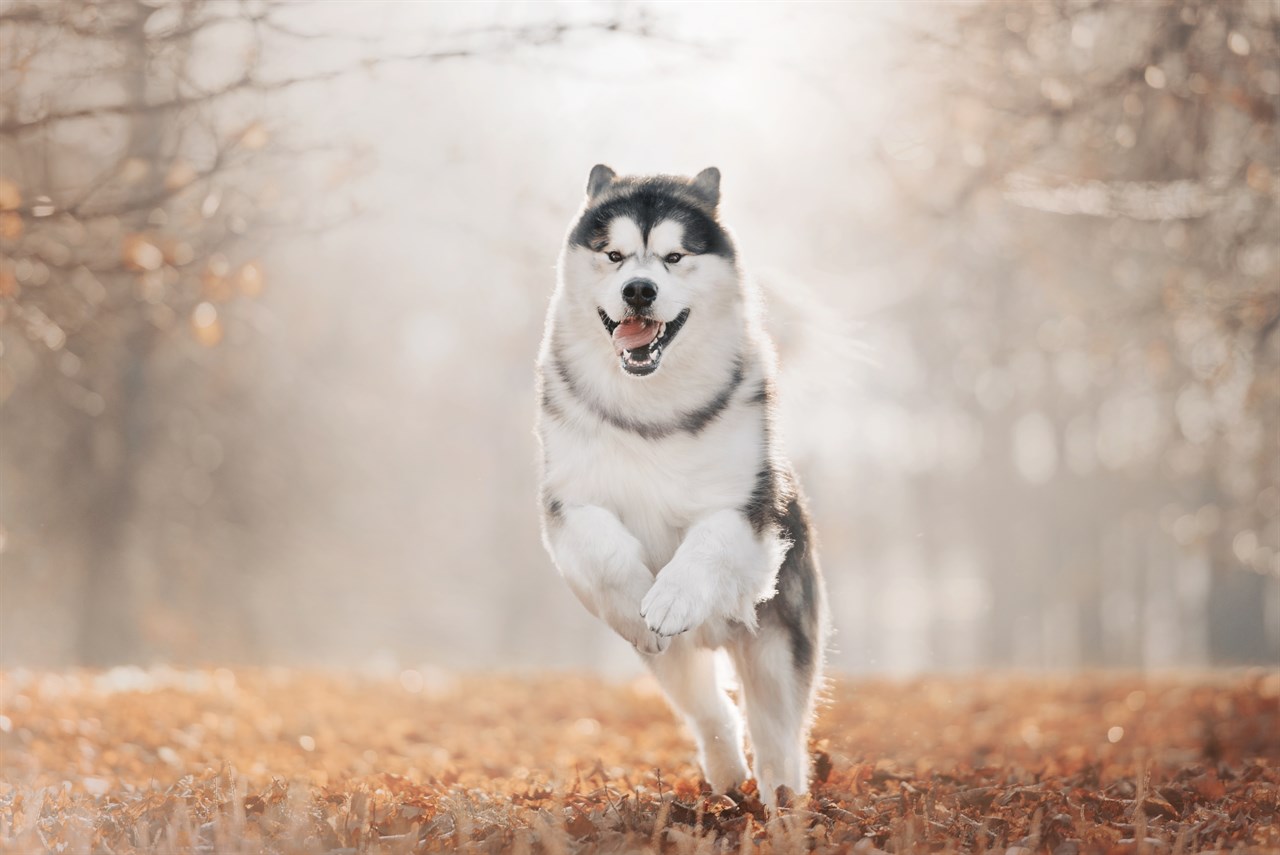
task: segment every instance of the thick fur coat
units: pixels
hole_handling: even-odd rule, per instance
[[[585,204],[571,226],[560,259],[538,363],[541,405],[536,427],[542,448],[543,541],[567,583],[585,607],[635,647],[697,736],[700,762],[709,783],[720,792],[739,786],[748,776],[741,716],[719,681],[713,651],[727,649],[740,679],[756,777],[765,801],[774,802],[780,786],[802,794],[809,783],[808,738],[826,636],[824,589],[805,501],[773,427],[775,354],[762,325],[760,300],[741,272],[733,238],[718,220],[720,172],[709,168],[691,180],[672,176],[622,177],[599,165],[590,174]]]

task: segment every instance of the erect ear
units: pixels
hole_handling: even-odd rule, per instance
[[[710,167],[703,170],[696,175],[692,183],[693,189],[707,200],[713,207],[717,206],[720,198],[720,171],[714,167]]]
[[[611,168],[603,164],[597,164],[590,172],[587,185],[587,193],[589,198],[593,199],[598,196],[611,185],[617,176]]]

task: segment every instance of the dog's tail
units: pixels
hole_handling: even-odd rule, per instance
[[[828,459],[840,453],[858,455],[859,437],[882,372],[873,347],[860,333],[865,327],[854,313],[854,307],[823,296],[844,294],[852,291],[849,281],[808,283],[796,280],[792,274],[766,272],[756,278],[756,289],[764,309],[764,327],[776,344],[778,373],[777,418],[792,458],[803,467],[803,460],[813,454]]]
[[[836,305],[809,282],[799,280],[790,274],[768,271],[756,276],[756,284],[764,303],[765,327],[775,344],[778,353],[779,369],[791,394],[829,394],[833,391],[862,387],[863,381],[878,365],[871,347],[859,334],[863,326],[850,308]],[[823,292],[838,293],[851,291],[850,283],[843,280],[821,283]]]

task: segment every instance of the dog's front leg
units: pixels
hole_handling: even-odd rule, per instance
[[[735,620],[755,628],[755,603],[767,598],[774,588],[777,571],[786,550],[771,536],[758,537],[744,514],[736,510],[723,510],[711,514],[693,526],[669,563],[663,569],[641,603],[641,612],[649,629],[661,636],[672,636],[696,628],[712,617]]]
[[[655,579],[645,563],[641,544],[613,513],[597,506],[580,505],[563,507],[558,519],[548,532],[548,541],[557,566],[576,596],[592,614],[601,619],[642,653],[651,655],[664,652],[670,640],[649,630],[640,613],[640,603]]]

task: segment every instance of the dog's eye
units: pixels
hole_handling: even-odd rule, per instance
[[[611,251],[606,255],[610,262],[617,263],[622,261],[624,257],[623,254],[617,251]]]
[[[667,255],[664,259],[667,264],[676,264],[681,260],[683,256],[681,253],[676,253],[674,252]]]

